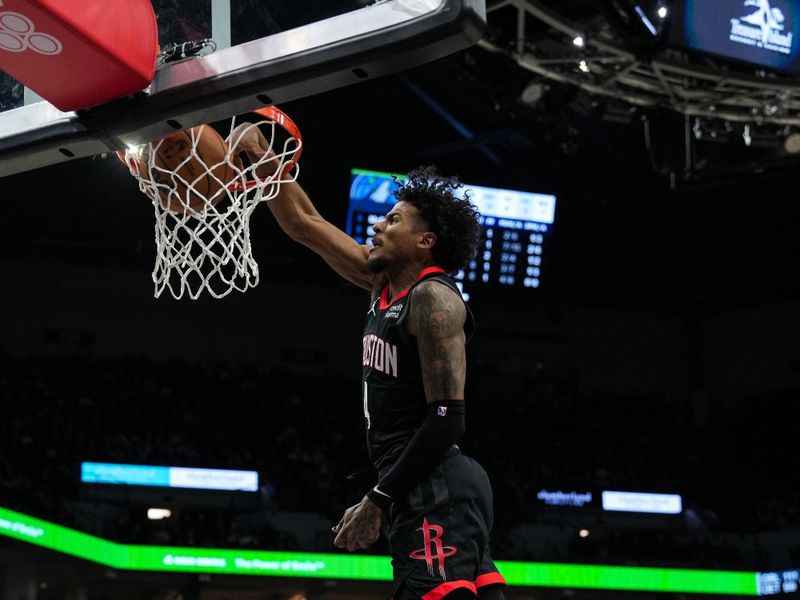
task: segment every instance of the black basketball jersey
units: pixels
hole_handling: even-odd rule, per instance
[[[389,285],[372,297],[364,328],[362,363],[363,368],[362,383],[363,402],[369,452],[372,462],[379,471],[395,462],[406,445],[427,416],[427,403],[423,385],[419,355],[415,338],[406,331],[404,323],[413,295],[409,293],[422,281],[437,281],[462,295],[453,281],[440,267],[429,267],[422,271],[417,280],[409,289],[399,293],[389,303],[388,299]],[[465,334],[468,340],[474,329],[474,321],[470,310],[466,307]]]

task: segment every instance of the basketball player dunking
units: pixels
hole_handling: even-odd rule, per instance
[[[489,554],[489,535],[493,520],[491,487],[486,472],[455,445],[465,429],[464,385],[466,372],[465,345],[474,327],[471,314],[449,274],[460,270],[474,256],[480,240],[478,213],[468,199],[460,199],[453,193],[459,186],[456,180],[439,177],[432,168],[414,170],[395,194],[397,201],[384,220],[374,225],[374,246],[361,245],[320,216],[301,187],[295,183],[281,186],[280,194],[268,203],[281,228],[293,239],[315,251],[343,278],[371,292],[363,338],[363,402],[369,452],[379,474],[378,482],[359,503],[347,509],[334,529],[334,545],[351,550],[369,547],[378,539],[383,518],[392,552],[396,600],[479,598],[483,600],[502,600],[505,583]],[[265,142],[253,136],[240,142],[240,148],[257,158],[266,153]]]

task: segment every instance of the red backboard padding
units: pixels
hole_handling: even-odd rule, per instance
[[[63,111],[85,108],[139,91],[148,86],[153,79],[158,51],[157,24],[150,0],[0,0],[0,69],[15,78]]]

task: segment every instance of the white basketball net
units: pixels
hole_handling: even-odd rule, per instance
[[[156,153],[163,139],[131,149],[119,154],[139,182],[140,190],[151,199],[155,213],[156,260],[152,276],[156,299],[167,289],[176,300],[186,295],[195,300],[206,289],[214,298],[221,298],[236,290],[243,292],[259,283],[259,267],[253,256],[250,237],[250,216],[258,203],[276,198],[282,184],[296,180],[299,168],[297,162],[303,142],[293,124],[279,109],[270,107],[257,111],[268,116],[262,120],[236,128],[234,119],[226,139],[227,151],[224,160],[233,176],[222,182],[219,173],[226,170],[222,162],[205,166],[205,170],[189,181],[180,175],[182,167],[194,159],[204,165],[196,152],[200,134],[195,135],[193,130],[187,131],[192,141],[191,155],[171,170],[159,167],[155,161]],[[234,153],[242,137],[255,126],[260,129],[273,151],[245,165]],[[219,188],[210,198],[200,193],[200,189],[209,189],[207,176],[215,180]],[[276,135],[284,135],[288,131],[288,136],[278,149]]]

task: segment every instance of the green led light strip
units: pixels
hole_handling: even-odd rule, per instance
[[[388,557],[339,554],[324,554],[174,547],[141,546],[120,544],[0,507],[0,534],[114,568],[131,570],[211,573],[245,575],[285,576],[386,581],[392,580],[391,566]],[[757,573],[751,572],[723,571],[520,562],[502,561],[497,564],[510,586],[554,587],[661,592],[745,595],[757,596]]]

